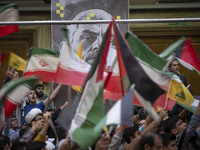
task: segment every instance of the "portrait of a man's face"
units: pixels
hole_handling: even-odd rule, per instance
[[[82,56],[83,60],[90,64],[92,64],[92,63],[96,56],[105,33],[108,27],[108,24],[79,24],[77,25],[72,25],[68,26],[69,32],[69,40],[71,48],[76,52],[77,52],[80,42],[82,42]],[[111,15],[109,14],[105,11],[98,9],[93,9],[85,11],[84,11],[78,14],[73,20],[88,20],[86,19],[93,20],[111,20]]]

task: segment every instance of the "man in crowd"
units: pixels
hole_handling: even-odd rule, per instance
[[[171,134],[172,133],[163,133],[161,134],[160,135],[162,140],[163,146],[163,150],[178,150],[177,146],[176,145],[176,136]]]
[[[44,94],[44,85],[42,84],[36,84],[35,87],[35,91],[37,96],[36,103],[42,102],[41,101],[46,99],[48,96],[47,94]]]
[[[191,150],[196,149],[198,145],[194,142],[200,143],[200,139],[197,138],[200,138],[196,134],[196,130],[200,124],[200,103],[199,103],[196,109],[196,110],[192,116],[192,117],[188,126],[187,125],[187,124],[180,119],[177,115],[169,117],[164,123],[164,131],[167,132],[168,132],[176,136],[176,143],[179,149],[184,150]],[[197,136],[195,138],[194,135],[195,135]],[[198,149],[200,148],[199,146]],[[194,137],[194,139],[192,138]],[[196,141],[197,140],[199,141]]]
[[[144,135],[143,135],[141,140],[140,141],[140,150],[162,150],[163,148],[162,140],[161,140],[160,136],[155,133],[148,133]]]
[[[171,72],[178,76],[182,82],[186,87],[188,86],[187,79],[185,75],[179,73],[179,63],[178,59],[174,58],[176,59],[173,59],[170,63],[168,68],[170,72]],[[172,110],[168,112],[169,116],[170,116],[179,114],[183,109],[183,107],[182,107],[177,104],[175,104]],[[192,113],[187,111],[186,114],[187,115],[183,117],[189,121],[192,115]],[[192,92],[192,91],[189,87],[189,91]]]
[[[45,106],[46,106],[54,100],[62,86],[60,83],[54,90],[50,96],[50,98],[46,98],[45,100],[40,102],[41,103],[36,103],[37,96],[35,90],[30,90],[29,94],[28,95],[28,99],[29,101],[27,105],[25,106],[24,111],[22,117],[22,126],[25,122],[25,118],[26,116],[30,111],[30,110],[34,108],[39,108],[43,113],[44,111]]]

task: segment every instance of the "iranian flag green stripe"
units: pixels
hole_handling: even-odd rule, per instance
[[[59,61],[58,56],[59,56],[59,52],[55,50],[47,49],[37,48],[33,48],[31,51],[24,76],[37,75],[40,77],[40,81],[47,82],[51,82],[54,80],[55,74],[56,73]]]
[[[16,108],[16,107],[20,105],[23,99],[28,93],[28,92],[33,86],[35,82],[38,78],[39,77],[33,76],[35,77],[31,76],[33,77],[24,77],[11,81],[3,87],[0,91],[1,100],[0,101],[2,107],[2,105],[4,106],[5,116],[8,117],[11,115]]]
[[[45,55],[43,54],[56,57],[59,57],[59,52],[56,50],[41,48],[31,48],[31,56],[30,54],[31,58],[33,55]]]
[[[75,140],[81,147],[81,148],[85,149],[90,146],[95,142],[98,137],[100,133],[99,131],[95,132],[94,129],[96,125],[104,116],[103,94],[104,85],[103,80],[103,74],[106,62],[107,55],[108,53],[111,36],[111,31],[112,23],[110,23],[105,36],[100,47],[100,50],[96,59],[91,68],[86,81],[81,99],[74,118],[72,121],[70,129],[70,135],[74,141]]]

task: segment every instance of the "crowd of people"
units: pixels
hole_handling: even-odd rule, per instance
[[[159,120],[153,120],[150,115],[148,115],[142,107],[132,107],[138,109],[132,118],[133,123],[132,126],[128,127],[121,124],[114,128],[111,125],[112,133],[102,129],[102,132],[95,144],[87,149],[104,150],[196,150],[200,149],[200,103],[193,114],[192,113],[180,106],[176,104],[171,112],[163,108],[159,113]],[[15,112],[10,118],[5,119],[4,127],[1,129],[0,140],[0,150],[46,150],[44,149],[51,150],[55,149],[62,150],[72,150],[81,149],[81,147],[74,141],[70,139],[69,134],[57,121],[60,112],[68,106],[69,102],[67,101],[60,107],[56,109],[51,108],[47,109],[47,105],[53,101],[63,85],[59,84],[57,86],[49,96],[44,93],[44,88],[43,84],[36,84],[34,89],[30,90],[21,107],[20,106],[21,116],[21,121]],[[169,66],[169,70],[179,77],[187,87],[187,81],[185,76],[179,74],[179,64],[178,60],[174,59]],[[13,69],[8,69],[3,86],[11,80],[18,78],[18,73]]]

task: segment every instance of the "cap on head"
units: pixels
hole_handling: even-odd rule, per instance
[[[38,114],[42,114],[42,111],[41,110],[37,108],[35,108],[31,109],[31,111],[26,115],[25,119],[28,124],[32,123],[31,122]]]

